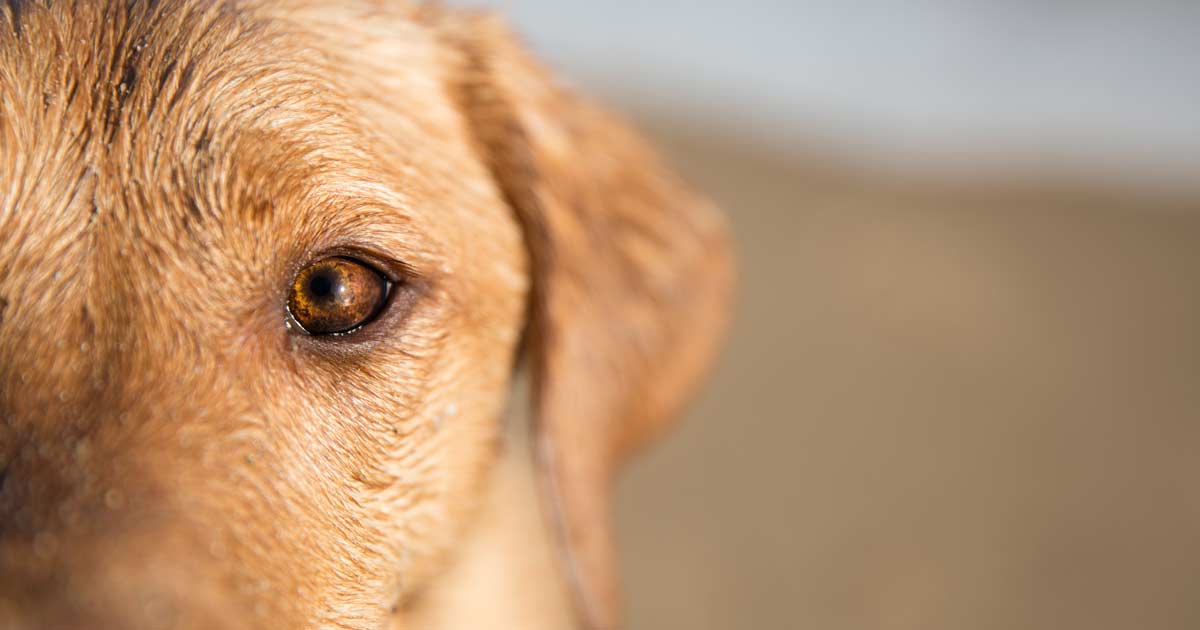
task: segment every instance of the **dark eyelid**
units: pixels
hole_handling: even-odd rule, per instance
[[[345,258],[356,261],[373,269],[383,275],[388,282],[393,284],[410,283],[418,283],[424,278],[414,266],[371,247],[354,244],[345,244],[322,249],[317,255],[313,256],[296,268],[298,269],[323,259],[335,257]]]
[[[344,242],[335,245],[313,249],[294,264],[290,276],[291,280],[307,266],[331,258],[344,258],[361,264],[379,273],[386,281],[386,291],[383,302],[373,315],[363,323],[349,330],[335,333],[314,334],[307,331],[289,310],[286,315],[290,333],[314,350],[326,354],[358,353],[366,351],[397,333],[417,304],[429,292],[431,279],[417,272],[416,267],[385,253],[380,248],[353,242]]]

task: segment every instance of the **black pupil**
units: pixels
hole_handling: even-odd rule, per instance
[[[309,280],[309,289],[313,297],[322,298],[327,298],[332,296],[334,287],[334,279],[327,274],[317,274]]]

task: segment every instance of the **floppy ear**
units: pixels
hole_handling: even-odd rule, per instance
[[[524,230],[534,275],[526,347],[532,368],[535,442],[546,504],[561,542],[582,622],[589,628],[614,628],[619,625],[619,596],[609,510],[610,481],[616,466],[632,450],[666,427],[703,377],[726,328],[732,269],[726,224],[713,207],[682,184],[640,137],[619,120],[560,88],[519,46],[500,22],[484,15],[447,15],[441,29],[457,52],[454,89],[480,153]]]

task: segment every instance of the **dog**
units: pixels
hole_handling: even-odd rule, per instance
[[[608,498],[611,479],[626,456],[664,431],[699,385],[726,329],[734,270],[725,220],[711,204],[680,181],[629,125],[555,82],[496,16],[434,5],[364,0],[9,1],[0,5],[0,593],[0,627],[7,629],[271,629],[614,628],[622,624]],[[504,411],[524,380],[529,384],[529,457],[503,430]]]

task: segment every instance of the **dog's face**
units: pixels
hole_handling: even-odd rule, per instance
[[[101,3],[44,7],[18,2],[0,11],[0,489],[0,624],[6,627],[377,628],[432,579],[468,523],[497,445],[499,421],[523,339],[534,377],[538,441],[548,500],[586,623],[611,624],[614,598],[604,489],[616,461],[674,412],[706,363],[721,327],[729,271],[720,224],[623,126],[555,88],[492,21],[438,10],[373,6],[253,6],[213,3]]]

